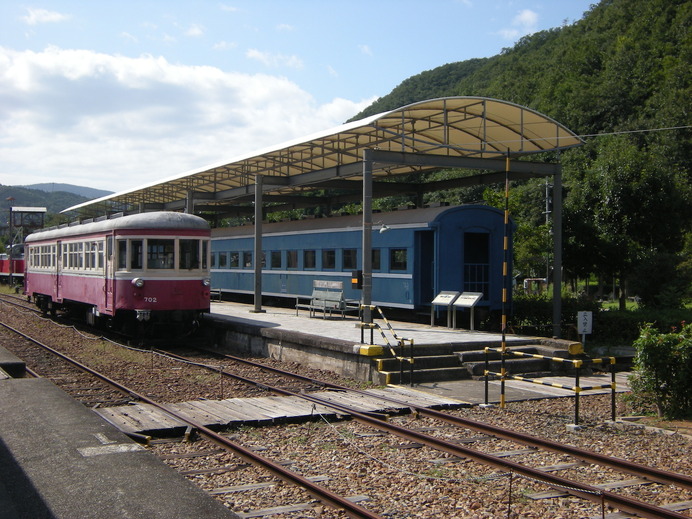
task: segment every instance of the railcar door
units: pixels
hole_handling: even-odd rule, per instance
[[[417,264],[414,268],[414,284],[417,295],[415,302],[417,306],[424,306],[429,304],[435,296],[434,275],[435,270],[440,263],[436,257],[435,244],[435,235],[434,231],[422,231],[416,233]]]
[[[61,296],[61,289],[62,279],[61,274],[63,266],[63,254],[62,247],[63,245],[61,241],[57,241],[56,246],[56,263],[54,273],[53,288],[53,292],[52,297],[54,301],[58,301]]]
[[[104,267],[105,283],[105,297],[104,308],[109,312],[113,312],[114,290],[114,257],[113,236],[108,236],[106,240],[105,263]]]

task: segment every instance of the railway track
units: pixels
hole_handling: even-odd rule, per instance
[[[606,504],[643,517],[685,517],[680,514],[587,484],[556,476],[550,472],[567,466],[578,467],[581,462],[597,463],[611,470],[623,471],[650,480],[690,489],[689,477],[602,456],[566,446],[482,423],[423,408],[412,409],[417,416],[436,421],[438,425],[428,425],[425,430],[438,432],[442,436],[453,436],[452,442],[420,430],[420,423],[415,427],[407,427],[386,422],[381,419],[359,413],[350,408],[337,406],[327,400],[310,395],[311,390],[326,387],[341,391],[348,389],[340,385],[270,367],[244,359],[233,358],[234,362],[253,365],[253,369],[271,370],[277,378],[289,377],[300,381],[299,386],[283,383],[277,387],[269,385],[266,378],[258,382],[246,376],[240,377],[245,384],[253,383],[264,391],[271,391],[283,394],[298,394],[319,404],[334,407],[344,414],[354,417],[358,423],[404,440],[400,445],[408,445],[412,451],[424,446],[458,460],[473,459],[500,471],[501,478],[520,476],[526,481],[539,482],[602,506]],[[250,491],[260,492],[269,487],[276,489],[277,482],[266,481],[266,476],[252,475],[253,483],[220,485],[216,483],[207,483],[206,475],[244,473],[246,464],[262,464],[268,461],[274,476],[307,489],[314,499],[336,506],[351,506],[333,496],[318,496],[321,490],[314,488],[315,482],[298,474],[307,470],[292,471],[285,469],[286,465],[301,465],[295,460],[266,460],[257,452],[263,446],[255,445],[248,449],[206,428],[203,424],[191,422],[179,416],[207,438],[200,453],[169,451],[172,445],[178,448],[180,444],[163,442],[154,447],[163,451],[169,462],[202,460],[205,467],[187,470],[187,476],[195,480],[204,480],[203,484],[211,494],[227,496]],[[485,452],[468,447],[468,443],[485,443],[488,439],[461,439],[460,428],[528,446],[532,449],[545,449],[562,457],[566,452],[577,461],[558,464],[546,473],[546,462],[541,470],[509,460],[511,456]],[[224,453],[209,454],[214,450],[206,442],[225,444],[228,440],[233,446],[226,445],[244,462],[223,463]],[[360,431],[360,437],[374,439],[371,449],[375,448],[383,439],[376,433]],[[206,366],[204,362],[193,362],[187,358],[182,360],[219,373],[223,371],[218,365]],[[150,400],[147,396],[138,394],[129,388],[123,388],[129,399]],[[319,481],[330,477],[332,470],[325,468],[314,476]],[[498,477],[496,473],[474,476],[478,479]],[[364,495],[347,493],[351,499],[363,499]],[[308,500],[301,506],[314,507],[316,502]],[[167,413],[166,404],[155,404]],[[350,515],[356,517],[369,517],[374,515]],[[281,489],[285,493],[293,495],[289,490]],[[298,496],[291,498],[296,502],[300,501]],[[220,455],[220,461],[213,461]]]
[[[364,413],[358,412],[356,408],[337,404],[324,397],[291,391],[280,387],[267,387],[277,394],[297,396],[341,412],[364,424],[408,440],[415,444],[422,445],[462,458],[466,458],[549,485],[571,495],[632,513],[642,517],[681,517],[681,515],[598,487],[555,475],[544,469],[536,469],[493,454],[474,449],[405,427],[400,427]],[[561,465],[575,467],[584,462],[642,478],[641,484],[654,482],[664,485],[674,485],[683,489],[692,490],[692,477],[608,456],[500,427],[458,417],[428,408],[411,406],[406,402],[392,398],[382,397],[392,403],[404,407],[408,405],[413,413],[440,421],[458,429],[468,429],[535,449],[573,457],[577,463]],[[363,392],[325,381],[316,380],[241,358],[223,355],[225,358],[282,376],[308,382],[314,386],[364,394]],[[236,377],[232,372],[219,371],[227,376]],[[249,383],[257,382],[242,377]]]

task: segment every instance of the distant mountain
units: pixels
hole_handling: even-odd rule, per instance
[[[46,207],[49,214],[56,214],[67,208],[88,201],[94,197],[88,197],[65,191],[60,191],[48,192],[37,189],[32,189],[25,187],[0,185],[0,226],[5,223],[7,216],[7,212],[11,206],[38,207]]]
[[[49,193],[60,192],[72,193],[89,199],[93,199],[98,198],[112,194],[114,192],[110,191],[102,190],[62,183],[41,183],[31,185],[17,186],[29,189],[44,191]]]

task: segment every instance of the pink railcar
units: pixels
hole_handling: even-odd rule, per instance
[[[58,310],[85,311],[88,323],[95,324],[104,321],[110,326],[132,334],[152,333],[170,331],[195,325],[200,314],[209,311],[210,301],[209,245],[210,231],[208,223],[203,219],[193,215],[171,212],[153,212],[100,220],[41,231],[29,235],[25,241],[26,274],[25,292],[43,311],[52,313]]]

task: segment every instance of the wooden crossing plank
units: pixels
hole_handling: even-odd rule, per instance
[[[251,402],[253,398],[244,399],[240,398],[232,398],[221,401],[226,406],[238,413],[243,413],[246,417],[246,421],[272,421],[272,416],[256,406]]]
[[[207,426],[212,425],[219,425],[226,424],[227,420],[220,416],[202,401],[191,401],[182,403],[170,404],[170,408],[175,411],[182,414],[187,417],[196,422],[201,423]]]
[[[237,422],[242,423],[247,421],[247,414],[237,410],[237,409],[225,404],[224,401],[216,401],[209,400],[205,401],[205,407],[215,414],[225,419],[225,424],[229,425]]]
[[[314,415],[333,416],[342,413],[325,405],[319,405],[296,396],[268,396],[249,398],[232,398],[219,401],[211,400],[197,400],[167,405],[168,408],[206,426],[223,426],[251,422],[268,422],[309,417]],[[372,389],[363,394],[346,391],[321,391],[312,394],[336,405],[353,406],[362,412],[385,412],[394,408],[405,408],[410,405],[429,407],[437,405],[463,405],[462,402],[424,393],[414,390],[399,388]],[[148,404],[135,404],[124,406],[95,409],[97,413],[124,432],[139,433],[147,431],[186,427],[186,423],[174,419],[162,410]],[[381,397],[395,397],[404,401],[403,405],[397,406]]]
[[[386,397],[399,399],[404,401],[408,404],[420,407],[447,406],[453,406],[468,405],[468,403],[456,399],[452,399],[400,386],[394,386],[381,389],[369,389],[365,392],[375,395],[381,395]]]

